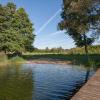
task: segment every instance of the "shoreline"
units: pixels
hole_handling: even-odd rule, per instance
[[[29,64],[63,64],[61,65],[73,64],[71,61],[62,61],[58,60],[60,61],[54,60],[56,61],[50,60],[29,60],[31,61],[26,61],[28,65]]]
[[[44,59],[46,60],[41,59],[43,60],[38,59],[40,60],[27,60],[23,62],[24,61],[20,62],[22,61],[16,62],[15,63],[13,62],[1,63],[0,66],[6,66],[12,64],[25,64],[23,63],[28,64],[54,64],[67,65],[74,64],[70,61],[66,61],[56,60]]]

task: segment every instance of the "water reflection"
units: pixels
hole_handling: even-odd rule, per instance
[[[39,64],[41,65],[33,65],[35,66],[34,71],[34,88],[35,92],[33,96],[33,100],[70,100],[70,99],[76,92],[84,83],[85,82],[87,69],[81,66],[77,67],[79,66],[71,65],[52,65],[48,64],[50,65],[45,64],[47,65],[43,65]],[[89,76],[89,77],[93,74],[91,70]],[[32,65],[31,65],[32,67],[34,66]]]
[[[70,99],[75,93],[84,83],[86,79],[86,75],[87,70],[86,68],[82,66],[68,65],[62,65],[44,64],[23,64],[25,65],[18,66],[2,67],[0,67],[0,100],[70,100]],[[90,70],[89,78],[93,73],[95,72]]]
[[[32,96],[33,92],[32,94],[33,88],[33,82],[32,78],[33,80],[32,70],[23,68],[24,67],[18,66],[11,66],[13,67],[9,66],[11,67],[5,67],[7,68],[0,67],[0,100],[32,100]]]

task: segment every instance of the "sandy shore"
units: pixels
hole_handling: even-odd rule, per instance
[[[28,64],[61,64],[65,65],[68,64],[72,64],[72,62],[70,61],[57,61],[45,60],[33,60],[31,61],[27,61]]]

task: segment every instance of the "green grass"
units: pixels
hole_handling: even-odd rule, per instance
[[[90,66],[100,67],[100,54],[90,54],[89,56],[90,60],[88,64],[87,62],[88,62],[86,58],[85,54],[46,54],[42,53],[36,54],[37,53],[33,54],[35,53],[31,54],[33,53],[29,54],[25,54],[20,57],[15,58],[17,57],[13,57],[13,55],[8,55],[9,59],[11,59],[12,62],[22,62],[32,60],[46,60],[57,61],[55,60],[64,61],[70,61],[74,64],[80,65],[81,63],[81,65]]]
[[[55,60],[64,61],[70,61],[74,64],[79,64],[77,65],[83,64],[81,65],[90,66],[88,65],[93,66],[99,66],[100,68],[100,45],[95,45],[97,46],[90,46],[88,47],[89,55],[89,64],[86,58],[85,51],[84,52],[84,47],[80,48],[75,48],[68,50],[64,50],[64,52],[59,52],[58,54],[56,50],[54,51],[47,50],[49,51],[47,51],[43,49],[44,50],[40,49],[42,50],[37,49],[39,50],[35,50],[32,52],[27,52],[22,55],[21,58],[17,58],[13,56],[15,55],[9,55],[8,53],[8,58],[12,60],[14,62],[19,62],[19,61],[21,62],[31,60],[50,60],[57,61]]]
[[[46,59],[55,60],[66,61],[70,61],[75,64],[77,64],[88,65],[87,60],[85,54],[34,54],[36,55],[32,54],[34,55],[30,54],[32,55],[25,55],[21,56],[24,58],[22,59],[29,60],[40,60],[44,59],[42,60]],[[90,60],[90,64],[97,66],[99,66],[100,68],[100,54],[90,54],[89,56]]]

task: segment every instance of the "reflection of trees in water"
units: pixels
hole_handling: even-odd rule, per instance
[[[97,69],[94,65],[90,64],[87,66],[86,67],[86,72],[85,79],[84,83],[86,83],[88,80],[90,76],[90,74],[93,70],[95,72],[98,68]]]
[[[15,66],[17,67],[10,67],[4,68],[0,68],[0,100],[32,100],[33,82],[32,79],[33,75],[32,77],[32,71],[30,69],[26,69],[26,70],[23,68],[19,66]]]
[[[90,73],[90,68],[87,68],[85,79],[85,83],[88,81]]]
[[[67,95],[65,100],[70,100],[73,96],[74,95],[78,92],[81,87],[87,82],[90,76],[91,71],[92,71],[94,70],[90,67],[85,67],[85,70],[84,70],[86,74],[84,75],[84,79],[80,80],[80,79],[76,81],[73,85],[74,88],[68,92],[71,94],[67,94],[68,96]]]
[[[80,88],[84,85],[84,81],[76,81],[76,82],[73,87],[74,87],[71,91],[70,89],[70,94],[66,99],[66,100],[70,100],[73,96],[74,95],[78,92]]]

